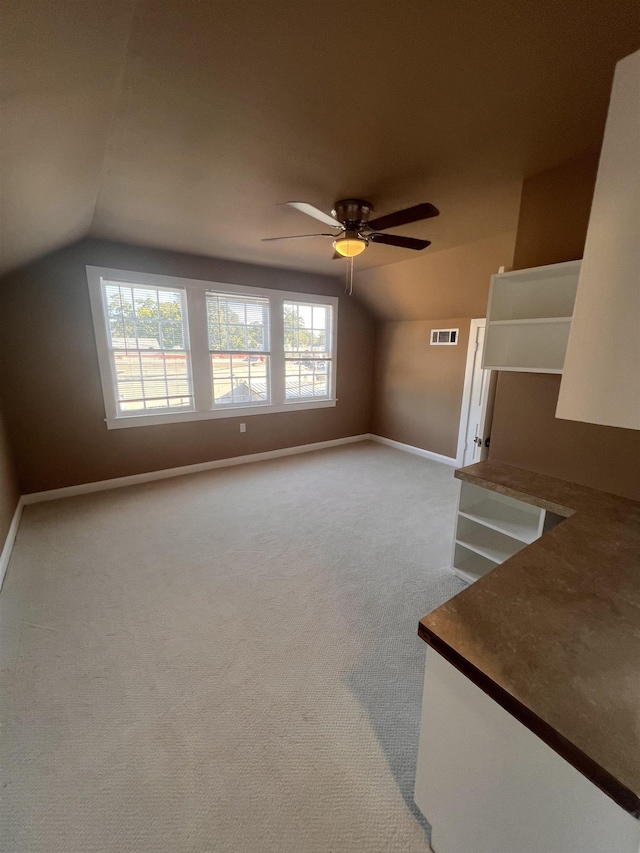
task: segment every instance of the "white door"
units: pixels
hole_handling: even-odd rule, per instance
[[[496,372],[481,369],[486,327],[486,319],[471,321],[465,388],[461,417],[460,439],[463,444],[462,465],[466,466],[487,458],[495,388]]]

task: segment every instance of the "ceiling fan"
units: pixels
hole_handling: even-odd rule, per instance
[[[381,233],[387,229],[438,216],[440,211],[431,203],[422,203],[369,221],[369,216],[374,208],[370,202],[360,199],[343,199],[336,202],[330,215],[308,203],[293,201],[286,204],[335,229],[333,233],[324,233],[283,237],[264,238],[265,241],[327,237],[333,238],[334,258],[353,258],[365,250],[370,242],[378,243],[416,250],[421,250],[430,246],[430,241]]]

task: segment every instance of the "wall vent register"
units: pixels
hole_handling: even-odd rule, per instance
[[[459,329],[435,329],[431,331],[431,345],[457,345]]]

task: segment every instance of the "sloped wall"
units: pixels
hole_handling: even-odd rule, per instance
[[[380,321],[426,320],[456,317],[480,318],[485,317],[490,277],[502,265],[509,267],[512,263],[516,234],[517,212],[514,208],[512,230],[452,248],[436,251],[431,248],[424,254],[392,264],[367,270],[356,275],[355,290],[357,295]]]

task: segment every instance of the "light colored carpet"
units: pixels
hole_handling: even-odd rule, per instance
[[[427,834],[412,803],[424,651],[416,634],[418,618],[462,588],[448,568],[456,492],[452,469],[367,442],[324,451],[26,507],[0,602],[3,677],[2,804],[1,847],[3,853],[298,853],[425,853]]]

